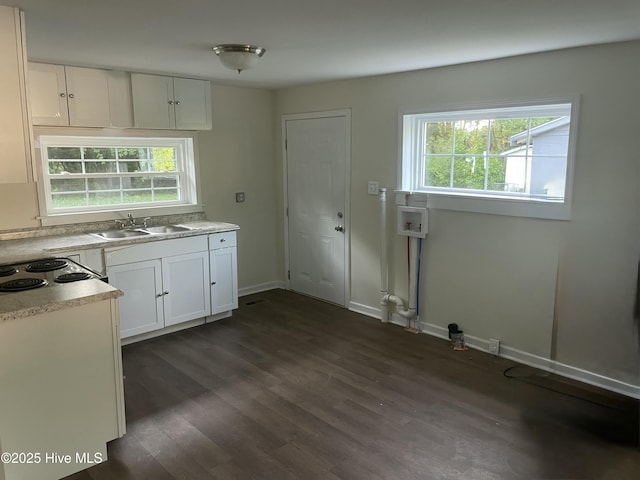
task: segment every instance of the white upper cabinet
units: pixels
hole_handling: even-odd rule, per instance
[[[27,115],[25,82],[24,80],[26,57],[24,44],[23,19],[19,10],[8,7],[0,6],[0,65],[0,101],[2,105],[2,115],[0,115],[0,183],[27,183],[28,179],[27,165],[30,161],[30,136]]]
[[[130,91],[129,73],[89,68],[34,63],[29,63],[29,79],[32,119],[35,125],[79,126],[90,127],[132,127],[131,89]]]
[[[188,130],[206,130],[212,128],[212,110],[210,96],[210,82],[208,81],[180,78],[174,78],[173,82],[175,103],[174,101],[175,110],[176,128]]]
[[[29,85],[32,121],[36,125],[69,125],[69,119],[66,96],[67,94],[64,70],[64,66],[44,64],[39,64],[29,63]]]
[[[200,130],[212,129],[212,113],[210,95],[210,81],[132,73],[131,78],[135,126],[139,128],[163,129]]]

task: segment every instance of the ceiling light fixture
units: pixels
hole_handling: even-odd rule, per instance
[[[264,48],[251,45],[235,44],[223,44],[213,47],[213,50],[224,66],[235,71],[236,69],[239,75],[244,70],[253,67],[257,61],[266,51]]]

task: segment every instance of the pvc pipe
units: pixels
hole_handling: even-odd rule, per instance
[[[382,322],[389,322],[389,304],[394,304],[399,315],[407,319],[407,327],[409,327],[412,319],[416,318],[417,306],[417,289],[419,256],[418,237],[410,237],[409,242],[410,257],[409,262],[410,267],[408,305],[406,309],[403,299],[388,292],[388,257],[387,234],[387,210],[386,199],[387,188],[380,188],[380,242],[381,246],[380,261],[381,283],[381,317]]]
[[[409,310],[416,311],[417,304],[416,295],[417,285],[418,263],[418,237],[410,237],[410,264],[411,266],[409,280],[409,293],[408,298]]]
[[[380,258],[381,286],[381,320],[384,324],[389,321],[388,294],[388,250],[386,238],[387,237],[386,226],[386,196],[387,188],[380,188],[379,193],[380,191],[380,243],[381,247]]]
[[[386,203],[386,188],[380,188],[380,215],[381,219],[380,236],[381,252],[380,259],[381,281],[381,292],[388,292],[388,250],[386,238],[387,238],[386,213],[387,208]]]

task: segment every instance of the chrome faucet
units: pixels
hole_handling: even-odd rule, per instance
[[[119,229],[132,228],[137,228],[141,227],[146,228],[149,226],[149,221],[153,218],[149,217],[143,218],[141,224],[136,223],[136,221],[133,217],[131,213],[128,213],[127,216],[128,221],[121,220],[117,219],[114,221]]]

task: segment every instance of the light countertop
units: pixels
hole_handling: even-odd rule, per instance
[[[90,233],[80,233],[0,240],[0,265],[22,263],[34,260],[56,257],[64,257],[66,253],[76,252],[82,250],[150,242],[222,232],[238,230],[238,225],[221,222],[202,221],[180,223],[192,229],[180,232],[153,234],[137,237],[130,237],[119,239],[105,239]],[[80,282],[75,282],[52,288],[43,288],[7,294],[0,294],[0,322],[8,320],[27,317],[43,313],[119,297],[123,292],[101,281],[92,279]]]
[[[24,238],[9,240],[0,240],[0,265],[18,263],[22,263],[33,260],[62,256],[67,252],[96,248],[100,248],[139,243],[144,243],[174,238],[186,237],[235,230],[239,229],[239,225],[223,222],[197,221],[180,224],[192,228],[192,230],[171,233],[153,234],[142,236],[108,240],[89,233],[81,233],[40,237]]]
[[[91,279],[80,282],[74,282],[50,288],[43,288],[6,294],[0,294],[0,323],[9,320],[29,317],[39,314],[78,306],[118,297],[123,295],[123,292],[97,279]]]

